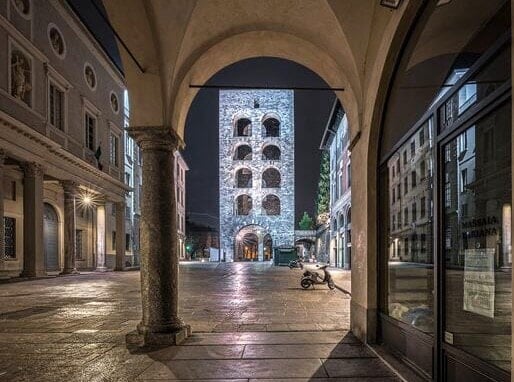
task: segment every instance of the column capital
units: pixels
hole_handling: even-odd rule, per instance
[[[155,150],[172,151],[185,147],[185,143],[175,130],[168,126],[133,126],[127,128],[128,134],[135,140],[142,150]]]
[[[70,180],[62,180],[61,183],[61,185],[65,193],[72,194],[76,194],[78,189],[79,185],[77,182]]]
[[[43,166],[37,163],[33,162],[26,162],[22,164],[23,172],[24,170],[24,175],[28,177],[42,177],[44,173]]]

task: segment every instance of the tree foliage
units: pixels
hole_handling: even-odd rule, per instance
[[[328,151],[324,151],[321,158],[320,169],[320,174],[318,186],[316,205],[316,210],[318,215],[325,214],[329,212],[330,195],[330,159]]]
[[[306,212],[305,211],[300,221],[299,222],[299,228],[302,230],[309,230],[313,229],[314,225],[314,221],[312,217]]]

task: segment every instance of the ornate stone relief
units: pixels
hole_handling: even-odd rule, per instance
[[[119,101],[117,95],[113,92],[111,92],[110,97],[110,102],[112,110],[117,114],[119,111]]]
[[[96,75],[93,68],[88,64],[86,64],[84,68],[84,74],[86,82],[88,85],[92,90],[96,89],[97,81]]]
[[[32,75],[31,60],[19,49],[13,46],[11,53],[11,58],[10,60],[11,64],[10,69],[11,73],[11,85],[10,94],[17,99],[23,102],[29,106],[32,106]]]
[[[48,36],[50,43],[51,46],[55,54],[60,57],[64,57],[66,50],[65,51],[65,46],[64,39],[60,31],[55,26],[51,25],[50,24],[48,32]]]

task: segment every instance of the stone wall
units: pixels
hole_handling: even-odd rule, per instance
[[[273,246],[294,245],[294,118],[293,91],[285,90],[220,90],[219,100],[220,194],[220,218],[221,252],[227,261],[234,260],[235,237],[241,228],[250,225],[259,225],[273,238]],[[281,175],[281,188],[262,188],[262,173],[269,167],[277,168]],[[280,215],[274,216],[265,215],[262,209],[262,200],[269,194],[278,196],[281,202]],[[246,194],[252,197],[253,207],[249,215],[236,216],[235,201],[240,194]],[[236,188],[235,174],[241,167],[252,170],[252,188]],[[280,120],[280,133],[278,137],[264,137],[262,124],[269,116]],[[252,121],[250,137],[234,137],[234,128],[239,118],[247,118]],[[279,161],[262,160],[262,149],[271,143],[280,148],[281,156]],[[235,149],[242,144],[248,144],[252,149],[252,160],[234,160]]]

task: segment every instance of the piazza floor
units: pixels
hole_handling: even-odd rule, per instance
[[[0,284],[0,381],[111,381],[156,380],[307,381],[339,380],[344,381],[397,381],[394,375],[372,352],[349,333],[349,296],[339,290],[330,291],[323,285],[310,290],[302,290],[299,285],[300,271],[261,263],[181,264],[180,309],[182,318],[192,326],[193,334],[183,345],[144,352],[126,348],[124,335],[134,329],[140,317],[139,272],[94,273],[14,283]],[[338,284],[348,284],[349,273],[337,274]]]

